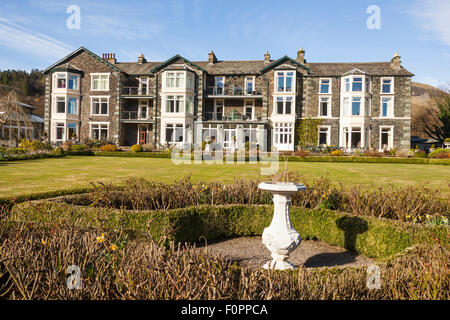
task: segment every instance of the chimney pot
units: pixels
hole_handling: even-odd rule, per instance
[[[138,63],[141,64],[147,62],[147,59],[146,61],[144,54],[143,56],[142,52],[138,58]]]
[[[391,60],[391,64],[394,68],[398,69],[401,68],[401,58],[398,53],[399,52],[395,52],[394,56]]]
[[[208,55],[208,62],[211,63],[216,63],[217,61],[217,59],[212,49],[211,51]]]
[[[266,53],[264,55],[264,63],[269,63],[270,61],[270,55],[268,51],[266,51]]]
[[[298,52],[297,53],[297,60],[298,62],[303,64],[304,62],[305,64],[305,52],[303,48],[300,48]]]
[[[104,53],[103,55],[102,53],[102,58],[106,60],[107,61],[112,64],[116,64],[116,62],[115,53]]]

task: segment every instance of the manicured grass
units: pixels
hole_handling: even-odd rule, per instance
[[[193,182],[206,181],[216,181],[231,182],[236,178],[259,178],[262,165],[237,164],[208,165],[204,163],[199,165],[174,165],[170,159],[141,158],[68,156],[64,158],[30,160],[22,161],[0,162],[0,197],[12,196],[77,187],[89,186],[89,183],[97,181],[119,183],[130,177],[142,177],[169,183],[190,173]],[[363,184],[377,186],[392,183],[398,185],[420,185],[426,183],[441,190],[445,194],[450,194],[449,182],[450,166],[439,165],[372,163],[338,163],[316,162],[290,162],[288,170],[295,171],[304,175],[306,179],[327,176],[334,182],[349,185]],[[280,161],[280,169],[284,169],[284,163]]]

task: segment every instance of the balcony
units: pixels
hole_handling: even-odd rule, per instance
[[[124,122],[145,122],[154,121],[154,117],[144,112],[132,111],[123,111],[122,114],[121,121]]]
[[[210,97],[231,97],[242,98],[249,97],[258,98],[262,98],[262,94],[260,90],[254,89],[256,90],[250,90],[246,88],[232,86],[228,86],[222,87],[213,86],[211,87],[207,87],[206,90],[206,95]]]
[[[253,117],[252,116],[248,114],[246,115],[234,110],[230,110],[232,111],[225,111],[225,113],[205,112],[203,114],[203,121],[245,121],[243,122],[250,121],[262,121],[262,120],[261,116],[257,116]]]
[[[146,97],[153,97],[153,92],[149,88],[141,87],[143,88],[137,87],[123,87],[121,91],[122,96],[131,98]]]

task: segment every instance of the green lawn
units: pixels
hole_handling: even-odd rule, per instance
[[[194,182],[215,180],[217,181],[232,182],[235,177],[250,178],[259,178],[262,165],[236,164],[210,165],[206,164],[196,165],[174,165],[170,159],[81,156],[69,156],[64,158],[43,159],[9,162],[0,162],[0,197],[10,196],[77,187],[88,186],[90,182],[98,181],[119,183],[128,177],[142,177],[167,182],[171,182],[190,173]],[[426,183],[438,188],[445,194],[450,194],[450,166],[440,165],[353,163],[301,162],[290,162],[289,170],[299,172],[308,178],[328,175],[331,180],[345,185],[360,184],[377,186],[392,183],[398,185],[418,185]],[[280,163],[280,168],[284,167],[284,163]]]

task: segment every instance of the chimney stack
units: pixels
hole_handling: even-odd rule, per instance
[[[208,61],[209,63],[213,63],[213,64],[217,62],[217,59],[212,49],[211,51],[208,55]]]
[[[305,59],[305,50],[304,52],[303,48],[299,48],[301,49],[297,52],[297,61],[302,64],[306,62]]]
[[[267,50],[266,53],[264,55],[264,62],[265,64],[270,63],[270,55]]]
[[[117,60],[116,62],[115,54],[113,53],[104,53],[101,57],[107,61],[112,64],[116,64]]]
[[[147,61],[142,53],[141,53],[139,57],[138,58],[138,63],[141,64],[146,63]]]
[[[395,52],[394,56],[391,60],[391,64],[394,68],[399,69],[401,68],[401,58],[398,53],[399,52]]]

